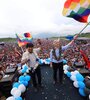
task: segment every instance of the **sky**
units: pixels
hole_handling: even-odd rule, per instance
[[[15,37],[15,33],[22,34],[26,32],[32,32],[30,33],[34,36],[38,36],[39,33],[43,33],[40,35],[44,36],[44,35],[49,33],[50,31],[54,36],[56,32],[57,33],[60,35],[66,35],[79,33],[81,29],[85,26],[85,24],[78,22],[71,18],[65,17],[62,15],[62,11],[64,4],[65,0],[0,0],[0,38],[3,37]],[[90,26],[89,26],[83,31],[86,32],[90,32]]]

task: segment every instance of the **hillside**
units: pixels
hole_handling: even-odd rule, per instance
[[[78,36],[82,37],[85,37],[90,38],[90,33],[82,33],[82,34]]]
[[[90,33],[83,33],[78,36],[80,37],[85,37],[90,38]],[[63,38],[67,37],[65,36],[61,36],[63,37],[52,37],[51,39]],[[74,36],[72,35],[67,35],[70,36]]]
[[[0,42],[16,42],[16,38],[0,38]]]

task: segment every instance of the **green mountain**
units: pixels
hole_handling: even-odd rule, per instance
[[[80,37],[85,37],[90,38],[90,33],[83,33],[78,36]]]
[[[16,42],[16,38],[0,38],[0,42]]]

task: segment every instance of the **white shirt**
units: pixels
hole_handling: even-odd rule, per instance
[[[26,59],[29,60],[27,64],[30,68],[36,68],[38,66],[38,62],[36,60],[38,57],[37,52],[41,51],[40,50],[40,48],[36,48],[38,49],[33,49],[33,53],[29,53],[28,51],[24,52],[21,60],[22,61]]]

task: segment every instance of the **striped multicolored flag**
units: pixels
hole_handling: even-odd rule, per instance
[[[18,42],[18,46],[21,47],[27,44],[29,42],[26,42],[21,40],[19,35],[16,34],[17,42]]]
[[[87,23],[88,21],[88,17],[90,14],[90,0],[66,0],[65,4],[64,5],[63,11],[63,15],[68,17],[73,18],[78,21],[80,22]]]
[[[18,36],[22,42],[32,42],[33,39],[31,34],[29,33],[26,33],[22,34],[18,34]]]
[[[32,42],[33,39],[31,34],[29,33],[24,33],[25,41],[30,42]]]

